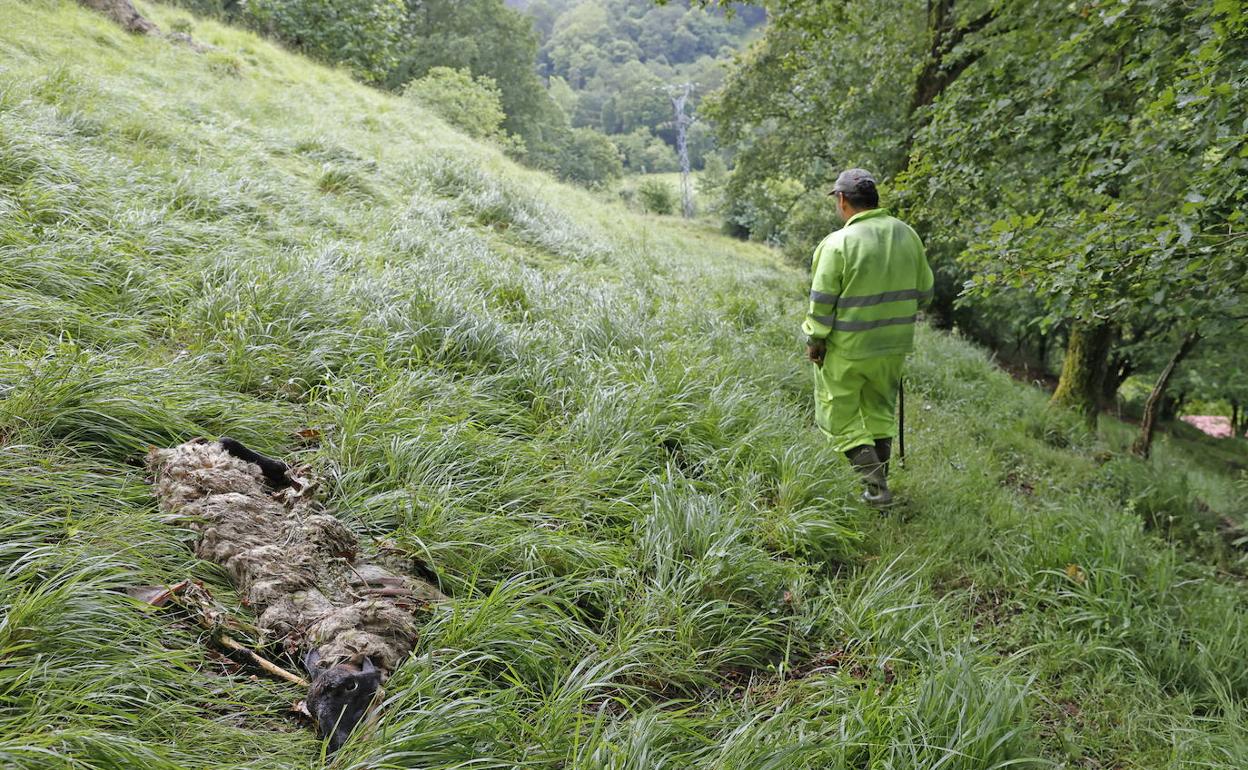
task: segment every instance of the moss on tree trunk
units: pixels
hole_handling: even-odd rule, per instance
[[[1071,328],[1059,382],[1051,400],[1051,404],[1073,409],[1082,415],[1090,427],[1095,427],[1107,368],[1107,361],[1114,334],[1113,325],[1098,321],[1078,321]]]

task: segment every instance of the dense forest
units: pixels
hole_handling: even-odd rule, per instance
[[[578,127],[589,127],[609,135],[620,151],[627,170],[641,173],[677,171],[678,163],[672,106],[667,89],[685,83],[695,84],[687,110],[695,114],[703,96],[721,87],[734,56],[754,37],[766,18],[761,8],[748,6],[706,9],[684,3],[657,5],[649,0],[510,0],[507,5],[524,10],[532,17],[541,40],[538,65],[553,94]],[[692,167],[701,169],[715,142],[708,122],[695,122],[690,130],[689,149]]]
[[[334,0],[176,0],[184,7],[256,29],[313,57],[347,67],[363,81],[397,92],[415,90],[418,98],[476,137],[492,137],[527,164],[589,186],[608,184],[626,170],[640,173],[678,170],[676,138],[668,89],[687,82],[694,85],[689,111],[695,112],[702,96],[721,85],[731,59],[756,33],[766,16],[760,8],[708,9],[683,3],[658,6],[646,0],[577,1],[573,0]],[[708,123],[693,123],[688,146],[694,168],[701,168],[714,143]]]

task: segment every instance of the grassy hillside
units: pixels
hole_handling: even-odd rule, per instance
[[[796,332],[805,280],[764,251],[676,222],[647,217],[519,168],[409,105],[242,34],[157,5],[144,7],[164,28],[185,28],[217,49],[202,55],[161,40],[133,38],[73,4],[39,0],[0,4],[0,766],[24,768],[255,768],[320,766],[320,743],[288,713],[300,691],[229,666],[195,629],[126,599],[125,586],[201,577],[244,618],[219,570],[190,558],[187,533],[159,521],[139,464],[146,447],[225,433],[320,469],[330,505],[354,527],[431,559],[453,601],[423,631],[416,655],[391,678],[381,722],[332,761],[340,768],[999,768],[1004,767],[1175,768],[1248,766],[1248,632],[1240,555],[1216,529],[1219,516],[1243,516],[1244,485],[1165,440],[1150,466],[1121,455],[1122,437],[1090,438],[960,340],[923,331],[908,382],[911,459],[896,481],[905,506],[886,521],[854,505],[851,474],[815,431]],[[293,432],[313,428],[322,438],[302,446]]]

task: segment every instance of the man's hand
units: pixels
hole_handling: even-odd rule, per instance
[[[818,339],[808,339],[807,344],[807,356],[810,361],[821,367],[823,363],[826,352],[826,340]]]

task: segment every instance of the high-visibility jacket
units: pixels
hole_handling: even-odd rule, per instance
[[[810,338],[826,340],[828,349],[847,359],[906,354],[912,351],[916,313],[932,298],[933,277],[922,242],[912,228],[889,213],[887,209],[877,208],[854,214],[841,229],[830,234],[815,251],[812,267],[813,277],[809,308],[802,328]]]

